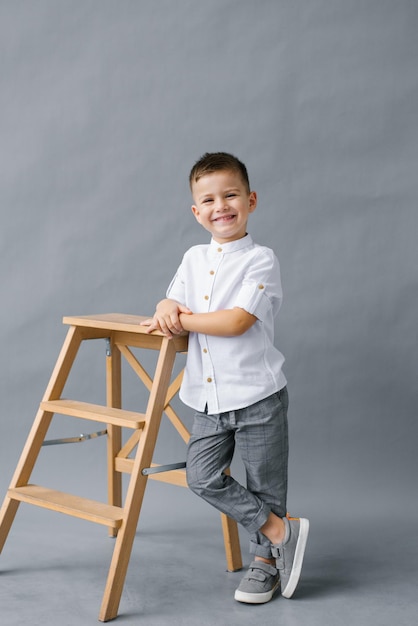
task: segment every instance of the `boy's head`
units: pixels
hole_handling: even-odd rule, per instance
[[[223,152],[217,152],[215,153],[206,153],[196,162],[191,171],[189,177],[189,182],[191,190],[193,190],[193,184],[205,175],[221,171],[229,171],[237,173],[241,178],[245,186],[248,193],[250,192],[250,186],[249,179],[246,167],[239,159],[231,154]]]
[[[234,156],[226,153],[207,153],[195,164],[190,173],[190,185],[194,202],[192,206],[192,212],[199,223],[212,234],[213,239],[219,243],[225,243],[237,240],[245,236],[249,214],[253,212],[257,205],[257,197],[256,192],[250,190],[248,176],[245,165]]]

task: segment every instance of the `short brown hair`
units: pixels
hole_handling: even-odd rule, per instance
[[[208,174],[223,170],[227,170],[237,172],[240,176],[247,189],[248,193],[250,192],[250,186],[248,174],[246,167],[238,158],[231,154],[223,152],[218,152],[214,153],[205,153],[194,165],[189,176],[190,189],[193,183],[198,181],[202,177]]]

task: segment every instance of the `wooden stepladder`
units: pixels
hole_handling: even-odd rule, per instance
[[[139,324],[146,317],[121,314],[106,314],[101,315],[64,318],[64,323],[70,326],[62,348],[0,512],[0,552],[6,540],[20,502],[24,502],[108,526],[111,535],[116,536],[115,545],[98,620],[103,622],[116,618],[148,477],[181,486],[186,486],[185,471],[171,466],[156,466],[152,461],[162,415],[166,414],[184,441],[188,441],[189,433],[170,404],[181,384],[182,372],[170,383],[177,353],[187,351],[187,333],[169,339],[157,332],[150,334]],[[106,423],[108,482],[108,503],[103,503],[28,483],[53,417],[57,414]],[[107,406],[102,406],[62,398],[63,390],[82,341],[102,338],[107,340],[106,360]],[[149,390],[149,398],[145,413],[122,410],[121,375],[122,355]],[[222,514],[222,523],[228,570],[235,571],[242,567],[241,555],[237,524]],[[147,373],[130,348],[141,348],[159,351],[153,380]],[[130,474],[125,497],[122,493],[122,473]],[[131,434],[126,443],[122,445],[122,428],[130,429]]]

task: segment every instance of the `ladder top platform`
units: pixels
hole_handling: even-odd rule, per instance
[[[116,313],[109,313],[107,314],[102,314],[82,316],[67,316],[63,318],[63,323],[68,325],[116,331],[120,331],[139,334],[148,334],[147,327],[140,325],[142,321],[150,318],[145,316]],[[163,333],[159,331],[153,331],[150,336],[164,337]],[[189,334],[185,331],[176,336],[186,336]]]

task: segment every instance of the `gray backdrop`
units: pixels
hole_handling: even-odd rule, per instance
[[[417,513],[417,271],[418,103],[417,50],[418,3],[406,0],[253,0],[0,0],[0,152],[1,268],[0,486],[4,493],[65,335],[62,316],[116,311],[149,315],[162,295],[186,247],[209,239],[191,215],[187,176],[192,163],[206,151],[229,150],[245,161],[260,202],[249,228],[255,240],[273,248],[281,261],[285,300],[278,324],[277,344],[284,353],[291,400],[290,510],[311,515]],[[104,346],[88,348],[69,384],[77,398],[103,396]],[[67,474],[69,450],[45,450],[44,471],[58,479]],[[184,458],[171,430],[164,429],[159,444],[159,462]],[[83,483],[96,478],[91,441],[71,450],[86,466]],[[127,373],[125,403],[136,407],[143,400],[138,383]],[[78,426],[64,423],[54,430],[76,435]],[[63,463],[51,472],[52,460]]]

